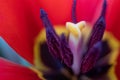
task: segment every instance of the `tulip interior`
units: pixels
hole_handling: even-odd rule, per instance
[[[44,64],[43,65],[45,67],[40,67],[42,65],[38,65],[40,63],[36,62],[36,63],[39,67],[37,67],[41,70],[43,70],[43,74],[45,78],[45,79],[50,80],[91,80],[96,80],[100,78],[106,80],[110,80],[108,76],[106,75],[110,69],[113,65],[114,64],[109,62],[111,51],[112,53],[112,48],[110,47],[108,39],[103,39],[103,37],[105,30],[106,25],[105,18],[107,4],[106,0],[104,0],[103,6],[100,17],[98,19],[95,24],[94,23],[92,30],[90,27],[89,23],[85,21],[81,21],[77,22],[75,13],[76,5],[76,0],[73,0],[72,17],[73,22],[66,22],[66,28],[56,27],[53,26],[48,17],[46,12],[42,9],[40,11],[41,15],[41,19],[44,25],[45,29],[44,31],[40,33],[41,35],[39,36],[47,36],[45,37],[38,37],[41,39],[39,45],[39,50],[36,54],[40,53],[41,59],[41,60]],[[113,74],[113,78],[115,79]]]
[[[40,17],[44,26],[44,27],[36,38],[34,43],[34,64],[30,63],[24,59],[24,58],[17,54],[1,36],[0,39],[0,45],[1,43],[0,50],[0,63],[2,64],[1,69],[1,75],[8,75],[9,77],[0,77],[0,78],[9,80],[8,78],[12,79],[11,77],[17,77],[23,75],[24,75],[26,80],[30,79],[41,80],[117,80],[117,78],[115,72],[116,57],[118,56],[119,42],[115,39],[113,35],[105,30],[106,28],[106,23],[105,16],[106,18],[107,1],[105,0],[103,2],[102,10],[100,15],[98,19],[96,21],[94,25],[84,20],[82,21],[77,21],[76,10],[76,6],[77,0],[73,0],[72,8],[71,12],[72,20],[71,22],[66,22],[66,26],[60,25],[56,25],[52,24],[50,19],[48,18],[49,14],[46,13],[44,9],[40,9],[40,13],[41,17]],[[26,74],[21,74],[21,73],[25,73]],[[4,60],[7,59],[9,60]],[[26,69],[27,71],[24,70]],[[17,72],[18,74],[15,73]],[[12,74],[14,73],[15,75]]]

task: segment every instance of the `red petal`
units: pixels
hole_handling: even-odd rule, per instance
[[[71,7],[72,3],[72,0],[38,0],[40,1],[39,4],[40,2],[40,7],[44,9],[47,13],[49,18],[53,24],[65,24],[66,21],[70,21],[71,14],[71,10],[72,6]]]
[[[40,80],[36,73],[35,73],[29,69],[27,68],[16,64],[2,58],[0,58],[0,80],[24,80],[22,79],[27,80]]]
[[[96,21],[100,15],[103,3],[104,0],[78,0],[77,5],[77,15],[78,21],[85,20],[91,22],[93,25],[94,21],[95,23]]]
[[[120,32],[120,0],[108,0],[108,6],[107,13],[105,14],[107,14],[106,18],[107,24],[107,29],[110,31],[120,40],[120,34],[119,36]]]
[[[13,48],[25,58],[31,62],[33,62],[33,50],[34,40],[40,30],[41,24],[40,25],[39,12],[39,5],[38,5],[36,0],[0,0],[0,36],[1,36],[7,41],[9,45]]]
[[[71,21],[71,16],[72,12],[71,14],[73,0],[58,0],[60,1],[56,0],[40,0],[40,4],[41,8],[45,9],[45,10],[48,14],[49,17],[53,24],[65,24],[66,21]],[[93,1],[89,0],[77,0],[77,19],[78,21],[82,20],[91,21],[89,22],[94,22],[96,18],[97,19],[99,17],[102,6],[102,2],[104,1],[100,0],[91,0]],[[94,17],[95,19],[92,18]]]

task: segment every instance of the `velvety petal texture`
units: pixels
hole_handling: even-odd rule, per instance
[[[24,80],[22,79],[27,80],[41,80],[36,73],[26,67],[24,67],[22,66],[9,61],[2,58],[0,58],[0,80]]]
[[[2,36],[9,45],[14,49],[16,49],[14,50],[25,58],[32,63],[33,61],[33,50],[34,40],[37,35],[39,32],[41,28],[41,26],[39,16],[39,10],[40,8],[38,4],[37,0],[33,1],[34,0],[0,0],[0,36]]]
[[[119,3],[120,5],[120,0],[107,0],[108,4],[108,6],[107,13],[105,14],[107,14],[106,19],[107,26],[106,24],[107,28],[107,30],[113,33],[115,35],[113,36],[117,36],[115,37],[120,40],[120,34],[119,36],[120,32],[120,26],[119,28],[120,24],[120,19],[119,21],[120,17],[120,14],[119,16],[120,12],[120,8]]]

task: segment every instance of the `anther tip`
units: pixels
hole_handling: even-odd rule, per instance
[[[44,16],[47,15],[45,11],[43,10],[45,9],[40,9],[41,18],[42,17]]]
[[[107,1],[105,0],[103,1],[103,5],[102,16],[105,16],[107,4]]]
[[[107,1],[105,0],[104,0],[103,6],[105,9],[107,5]]]

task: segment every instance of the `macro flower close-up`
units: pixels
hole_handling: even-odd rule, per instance
[[[118,0],[43,0],[45,1],[39,0],[10,0],[12,1],[6,0],[0,0],[0,80],[22,80],[20,79],[27,80],[119,80],[120,78],[120,69],[119,71],[120,65],[120,36],[120,19],[119,21],[120,15],[120,5],[119,7],[120,1]]]

